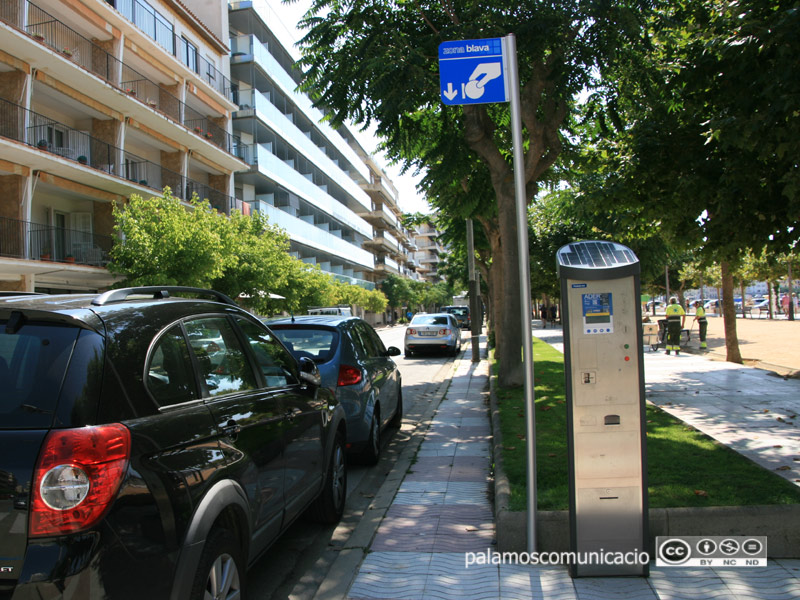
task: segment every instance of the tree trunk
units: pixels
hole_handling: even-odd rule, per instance
[[[519,253],[518,248],[515,197],[513,185],[504,185],[497,195],[498,207],[499,236],[501,240],[501,253],[493,256],[502,256],[502,284],[500,288],[501,300],[499,313],[498,330],[502,330],[503,334],[497,341],[497,346],[500,357],[498,372],[498,384],[502,387],[516,387],[524,385],[525,373],[522,360],[522,327],[531,327],[529,314],[520,323],[522,306],[520,295],[519,264]]]
[[[726,361],[743,364],[739,346],[736,328],[736,315],[734,301],[734,283],[729,264],[726,260],[721,262],[722,284],[722,309],[724,321],[724,325],[726,349]]]

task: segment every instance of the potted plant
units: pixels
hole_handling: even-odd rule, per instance
[[[126,93],[132,96],[136,96],[136,92],[135,89],[131,88],[126,88]]]
[[[86,156],[85,155],[81,155],[77,157],[77,161],[81,164],[82,164],[86,165],[88,162],[88,160]]]
[[[65,257],[65,262],[69,263],[73,263],[75,262],[75,258],[73,255],[69,254],[68,253]]]
[[[198,126],[197,125],[194,129],[195,133],[199,134],[198,135],[202,134],[202,127]]]
[[[44,41],[45,37],[42,33],[36,32],[35,31],[32,35],[32,37],[36,40],[40,42]]]
[[[62,52],[64,55],[68,57],[72,57],[73,53],[71,49],[67,47],[62,48]]]
[[[49,247],[45,247],[41,249],[40,255],[40,259],[43,260],[50,260],[51,256],[51,251]]]
[[[37,142],[37,147],[41,150],[47,150],[49,146],[49,144],[47,140],[41,139]]]
[[[212,139],[213,137],[213,133],[211,132],[206,132],[205,137],[208,139]]]
[[[140,181],[139,179],[139,184],[145,186],[149,185],[146,179],[141,179]]]

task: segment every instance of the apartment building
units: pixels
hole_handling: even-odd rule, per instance
[[[398,275],[413,280],[419,280],[418,267],[414,254],[418,249],[414,240],[417,230],[406,228],[401,222],[402,213],[398,204],[398,191],[383,170],[355,139],[349,138],[349,143],[369,168],[370,181],[362,186],[370,198],[371,206],[360,210],[357,214],[373,226],[374,234],[372,240],[368,240],[363,246],[375,255],[375,281],[380,281],[390,274]]]
[[[340,280],[373,289],[376,281],[376,257],[368,248],[374,236],[373,225],[363,217],[372,211],[372,201],[366,189],[371,182],[371,170],[343,136],[342,129],[335,130],[323,121],[323,114],[313,106],[307,95],[295,91],[301,78],[293,67],[295,60],[290,51],[292,41],[281,27],[280,19],[264,1],[255,0],[229,3],[230,44],[232,49],[230,72],[237,90],[238,109],[234,115],[233,128],[246,150],[244,157],[250,169],[235,176],[235,196],[267,216],[271,222],[288,231],[292,255],[307,263],[316,265]]]
[[[99,290],[114,283],[106,267],[113,234],[112,205],[136,194],[148,197],[169,186],[175,196],[187,201],[195,192],[222,212],[249,208],[234,196],[234,172],[248,168],[232,126],[236,90],[229,76],[228,8],[224,0],[186,3],[176,0],[7,0],[0,4],[0,248],[0,290],[54,291]]]
[[[433,227],[425,222],[417,227],[415,239],[418,250],[414,253],[414,257],[418,265],[417,270],[423,280],[433,283],[439,282],[438,266],[441,261],[440,255],[444,250],[438,240],[438,231]]]

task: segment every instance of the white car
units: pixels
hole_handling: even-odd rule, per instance
[[[455,317],[451,314],[445,313],[433,313],[429,314],[418,314],[414,316],[405,331],[404,351],[407,357],[421,350],[442,350],[455,357],[461,351],[461,338],[460,329]]]

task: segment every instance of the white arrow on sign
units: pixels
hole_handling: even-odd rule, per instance
[[[502,76],[502,71],[501,63],[493,62],[491,63],[482,63],[478,65],[470,76],[469,81],[464,87],[463,90],[465,96],[474,99],[480,98],[484,93],[484,88],[487,83],[492,80]]]
[[[447,89],[447,90],[443,91],[444,96],[449,100],[452,101],[454,97],[458,94],[458,90],[453,88],[452,82],[448,82]]]

